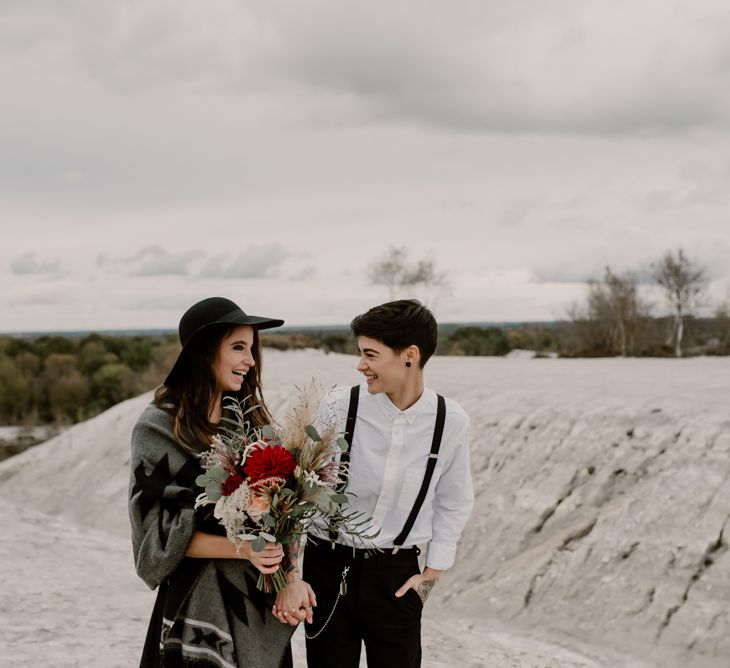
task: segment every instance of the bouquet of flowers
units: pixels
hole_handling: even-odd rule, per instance
[[[357,539],[365,546],[375,535],[368,534],[370,519],[359,513],[343,511],[342,504],[347,501],[347,495],[341,492],[347,477],[347,465],[339,460],[338,452],[348,449],[347,441],[330,425],[320,434],[312,424],[317,411],[317,388],[313,385],[300,393],[299,401],[285,419],[281,428],[270,425],[253,428],[245,416],[254,408],[247,409],[235,399],[228,400],[221,433],[201,458],[204,471],[195,482],[206,490],[198,496],[195,507],[215,503],[214,515],[226,530],[228,538],[238,546],[249,539],[255,552],[263,550],[267,541],[286,545],[298,542],[312,527],[325,532],[333,531],[345,533]],[[286,585],[285,573],[293,568],[291,551],[285,548],[285,557],[280,568],[272,575],[260,574],[257,585],[263,591],[281,591]]]

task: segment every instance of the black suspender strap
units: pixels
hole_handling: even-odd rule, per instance
[[[445,401],[442,395],[437,395],[437,413],[433,439],[424,477],[418,496],[401,532],[394,541],[394,547],[392,553],[396,554],[407,538],[416,520],[426,496],[434,471],[441,443],[444,428],[446,412]]]
[[[352,445],[358,407],[359,397],[359,385],[356,385],[351,388],[347,419],[346,420],[344,437],[348,444],[348,449],[340,454],[340,461],[342,462],[349,463],[350,456],[350,452]]]
[[[340,454],[340,461],[349,464],[350,456],[350,452],[352,445],[357,413],[359,398],[359,385],[356,385],[351,388],[348,412],[345,427],[345,432],[344,437],[348,445],[348,449]],[[337,531],[330,531],[330,538],[333,550],[337,537]],[[347,480],[341,484],[337,491],[342,494],[345,490],[347,485]]]

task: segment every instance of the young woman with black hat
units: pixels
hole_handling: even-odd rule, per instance
[[[231,300],[215,297],[194,304],[183,316],[178,327],[182,349],[173,367],[133,429],[129,506],[136,571],[150,588],[159,588],[140,667],[270,667],[291,666],[290,638],[293,627],[280,625],[270,613],[271,603],[256,587],[258,573],[274,573],[283,559],[282,545],[269,544],[263,552],[254,552],[248,542],[238,551],[212,514],[211,506],[193,509],[198,492],[194,479],[202,472],[198,459],[216,434],[224,396],[229,394],[256,406],[247,416],[255,427],[272,422],[261,393],[261,349],[258,330],[281,326],[284,321],[248,315]],[[308,590],[302,582],[303,606],[309,605]]]

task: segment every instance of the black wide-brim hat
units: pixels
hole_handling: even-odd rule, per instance
[[[185,364],[185,360],[192,344],[201,332],[212,326],[221,325],[249,325],[258,330],[278,327],[284,324],[284,320],[251,315],[246,314],[239,306],[229,299],[218,297],[211,297],[198,302],[189,308],[182,316],[179,325],[179,334],[182,350],[165,380],[164,384],[168,386],[173,385]]]

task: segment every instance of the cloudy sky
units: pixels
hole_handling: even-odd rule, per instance
[[[407,248],[412,259],[430,258],[449,276],[450,288],[433,306],[442,321],[559,319],[584,290],[583,281],[609,265],[617,271],[639,268],[680,245],[711,272],[710,296],[724,299],[730,287],[730,10],[727,0],[539,0],[299,1],[187,0],[0,0],[0,331],[175,327],[182,311],[199,298],[218,294],[235,299],[249,312],[285,318],[288,324],[347,323],[353,315],[388,297],[381,287],[369,285],[365,269],[391,246]]]

